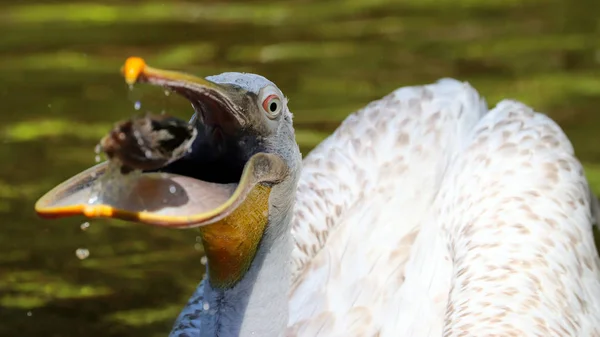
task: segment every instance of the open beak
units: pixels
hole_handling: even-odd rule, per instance
[[[281,157],[269,153],[259,152],[251,155],[243,165],[237,182],[223,183],[202,180],[197,177],[161,172],[147,172],[122,176],[112,169],[109,162],[102,163],[76,175],[52,189],[37,201],[34,208],[39,216],[46,218],[57,218],[80,215],[90,218],[112,218],[170,227],[196,227],[220,221],[241,205],[256,186],[266,182],[277,182],[287,174],[287,167]],[[199,123],[209,131],[204,137],[230,137],[247,125],[241,98],[245,93],[241,90],[214,83],[205,79],[181,73],[155,69],[148,66],[140,58],[129,58],[122,70],[127,84],[148,83],[166,87],[189,99],[197,113],[190,123]],[[219,170],[224,168],[214,167]]]
[[[121,70],[127,84],[132,85],[136,83],[147,83],[158,86],[162,86],[174,91],[190,101],[196,112],[194,119],[198,119],[207,127],[217,127],[227,132],[234,132],[238,129],[246,126],[246,119],[240,106],[241,99],[245,94],[244,90],[223,86],[205,79],[184,73],[158,69],[148,66],[141,58],[130,57]]]

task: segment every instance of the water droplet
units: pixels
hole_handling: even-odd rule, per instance
[[[81,230],[85,231],[86,230],[90,227],[90,223],[89,222],[85,222],[80,225]]]
[[[95,194],[91,196],[90,197],[88,200],[88,204],[95,204],[98,200],[98,195]]]
[[[141,146],[143,146],[144,145],[141,133],[139,131],[135,130],[134,130],[133,134],[137,141],[137,144]]]
[[[200,251],[202,250],[202,244],[198,243],[194,243],[196,244],[194,246],[195,250]]]
[[[27,314],[28,317],[31,317],[32,316],[32,312],[30,311],[28,311]]]
[[[86,259],[88,256],[89,258],[89,250],[84,248],[80,248],[76,250],[76,256],[81,260]]]
[[[128,86],[130,91],[133,91],[134,87],[134,85],[133,84],[129,84]]]
[[[146,158],[152,158],[153,156],[152,157],[152,152],[149,150],[145,150],[144,154]]]
[[[95,161],[96,163],[100,163],[101,161],[101,157],[100,155],[96,155],[95,157]]]
[[[200,262],[202,265],[206,265],[207,263],[207,258],[208,257],[205,256],[201,257]]]
[[[196,236],[196,242],[200,242],[198,243],[202,242],[202,240],[201,236]]]
[[[210,307],[209,303],[205,302],[203,304],[203,308],[206,312],[207,311],[211,308]]]
[[[169,187],[169,191],[171,194],[175,194],[177,190],[175,186],[174,185],[170,185]]]
[[[140,101],[136,101],[134,104],[134,106],[135,110],[139,110],[141,107],[141,103]]]
[[[171,90],[165,90],[164,93],[165,96],[169,96],[171,92],[169,91]]]
[[[101,145],[99,144],[97,144],[94,149],[94,151],[97,155],[98,154],[101,152]]]

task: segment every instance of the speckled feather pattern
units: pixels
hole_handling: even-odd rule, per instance
[[[448,172],[448,183],[443,185],[433,208],[436,229],[445,233],[453,268],[451,275],[452,282],[445,314],[444,336],[484,335],[521,336],[600,336],[600,265],[593,240],[589,190],[581,165],[574,157],[571,145],[559,127],[548,118],[517,102],[506,101],[501,103],[477,125],[472,135],[472,141]]]
[[[335,336],[340,335],[371,336],[382,332],[382,327],[391,325],[385,312],[398,309],[400,299],[396,299],[406,276],[406,266],[414,241],[429,213],[447,170],[466,142],[470,133],[486,111],[485,103],[468,85],[452,80],[443,80],[432,85],[402,88],[371,104],[348,118],[333,135],[306,158],[298,190],[296,214],[293,233],[297,246],[292,255],[296,279],[290,301],[290,335],[307,336]],[[435,242],[428,242],[430,253],[439,251]]]
[[[401,88],[348,117],[336,131],[305,158],[298,188],[292,228],[295,245],[291,259],[293,282],[289,305],[289,336],[600,336],[600,262],[593,241],[592,230],[591,195],[580,164],[574,156],[571,144],[558,126],[550,119],[517,102],[504,100],[488,112],[484,100],[467,83],[446,79],[430,85]],[[193,325],[202,293],[198,290],[175,324],[181,328],[175,336],[195,336]]]

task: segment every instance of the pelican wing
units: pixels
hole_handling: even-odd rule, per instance
[[[305,158],[298,189],[293,228],[293,234],[296,244],[292,257],[295,282],[290,303],[290,333],[305,336],[330,336],[340,334],[348,336],[372,336],[382,326],[388,298],[398,292],[404,280],[405,265],[413,242],[435,199],[448,167],[467,144],[472,130],[487,110],[485,103],[467,83],[446,79],[430,85],[402,88],[369,105],[347,118],[333,134]],[[431,242],[431,253],[441,254],[442,248]],[[448,271],[451,267],[448,261],[440,261]]]
[[[296,246],[293,254],[294,286],[290,300],[290,335],[307,336],[434,336],[493,335],[600,336],[600,263],[592,236],[592,198],[582,169],[566,136],[552,120],[517,102],[504,101],[488,113],[477,93],[466,84],[451,80],[444,80],[432,85],[400,89],[349,117],[336,132],[306,157],[299,187],[293,230]]]
[[[430,223],[432,231],[444,231],[454,265],[451,276],[452,282],[445,318],[444,336],[476,335],[563,336],[600,336],[600,262],[593,239],[590,191],[581,165],[575,157],[571,144],[558,125],[544,115],[536,113],[525,105],[512,101],[503,101],[478,124],[472,135],[472,142],[448,173],[448,181],[441,190],[433,211],[437,214],[437,221]],[[416,271],[415,277],[423,277]],[[428,240],[425,234],[422,243]]]
[[[550,119],[517,102],[503,100],[480,121],[472,132],[467,146],[449,167],[436,199],[431,207],[429,220],[424,222],[406,267],[406,280],[396,298],[389,301],[397,314],[388,314],[383,336],[389,333],[414,336],[493,336],[595,336],[599,334],[597,324],[600,320],[600,263],[593,240],[592,228],[591,195],[581,166],[574,155],[572,146],[560,128]],[[445,248],[442,256],[431,255],[432,245]],[[439,268],[441,256],[451,262],[452,268]],[[433,330],[423,322],[436,322]],[[442,308],[438,304],[439,299],[445,304]]]

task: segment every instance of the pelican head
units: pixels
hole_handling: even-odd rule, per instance
[[[185,150],[171,151],[177,159],[151,162],[166,164],[160,167],[131,164],[133,169],[144,168],[144,172],[128,180],[127,190],[90,202],[90,194],[94,193],[94,188],[107,172],[107,163],[98,165],[73,177],[51,190],[38,201],[35,207],[40,216],[50,218],[78,215],[115,218],[147,224],[180,228],[199,227],[208,261],[208,273],[211,286],[217,289],[233,288],[247,273],[261,246],[269,245],[288,232],[301,162],[301,157],[294,135],[292,117],[282,92],[270,81],[259,75],[244,73],[228,73],[202,78],[182,73],[152,68],[139,58],[129,58],[122,70],[127,84],[146,83],[167,88],[190,100],[195,113],[190,122],[178,121],[195,132]],[[127,127],[149,124],[148,128],[140,127],[137,136],[157,140],[153,143],[164,146],[178,137],[172,129],[161,127],[161,120],[143,120],[149,117],[139,117],[128,122]],[[136,149],[112,147],[112,156],[126,156]],[[177,128],[177,121],[169,118],[166,123]],[[102,188],[110,188],[110,180],[104,182]]]

